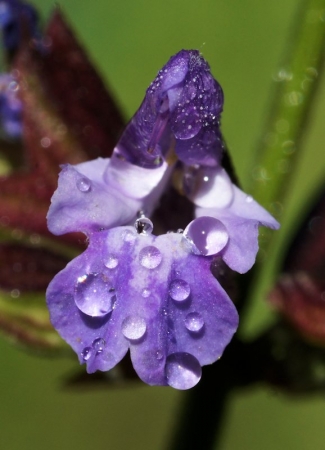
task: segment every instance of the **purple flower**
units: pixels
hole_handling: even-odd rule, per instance
[[[13,51],[17,50],[23,38],[29,38],[37,36],[38,17],[35,8],[28,4],[17,0],[0,0],[0,25],[4,47],[9,51]]]
[[[211,74],[208,65],[198,52],[182,50],[167,63],[147,91],[144,101],[124,132],[110,159],[99,159],[74,166],[64,165],[60,175],[58,189],[54,194],[48,216],[48,227],[55,235],[79,230],[87,235],[89,242],[87,250],[57,275],[48,287],[47,300],[53,325],[76,352],[81,363],[86,363],[88,372],[112,369],[130,349],[133,366],[142,380],[151,385],[168,385],[180,389],[190,388],[200,380],[202,365],[214,363],[220,357],[238,327],[238,317],[235,307],[209,268],[217,256],[238,272],[246,272],[254,263],[258,247],[258,225],[277,228],[278,224],[266,211],[234,185],[221,165],[222,140],[219,128],[219,119],[223,102],[222,90]],[[183,190],[196,206],[196,218],[187,227],[184,233],[169,233],[158,236],[152,235],[153,225],[149,217],[157,206],[175,166],[183,171]],[[174,149],[179,161],[175,163]]]
[[[13,138],[17,138],[21,136],[22,132],[22,104],[18,96],[18,91],[19,87],[17,81],[9,74],[0,74],[0,122],[1,126],[8,137]]]

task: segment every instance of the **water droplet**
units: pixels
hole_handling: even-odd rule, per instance
[[[91,347],[85,347],[81,353],[81,357],[82,357],[84,361],[88,361],[91,357],[92,355],[92,351]]]
[[[203,318],[200,313],[192,312],[187,315],[185,321],[185,325],[188,330],[192,332],[199,332],[202,328],[204,326],[204,322]]]
[[[144,298],[148,298],[151,294],[150,290],[146,288],[144,290],[143,288],[142,295]]]
[[[115,291],[108,282],[104,279],[103,275],[96,273],[91,273],[80,277],[79,277],[75,287],[75,293],[74,298],[76,305],[80,311],[87,315],[94,317],[101,317],[107,314],[113,310],[116,297]]]
[[[191,245],[192,246],[191,250],[195,253],[207,256],[213,255],[219,253],[226,245],[229,238],[227,230],[221,221],[213,217],[203,216],[192,221],[186,228],[184,232],[184,236]]]
[[[118,264],[118,260],[116,256],[112,255],[109,255],[106,262],[105,261],[105,266],[110,269],[112,269],[116,268]]]
[[[245,199],[247,203],[251,203],[253,201],[253,197],[249,195],[247,195],[246,199]]]
[[[177,279],[173,281],[172,281],[169,287],[169,293],[172,299],[176,301],[180,301],[180,302],[185,300],[189,297],[190,293],[190,288],[189,284],[185,281],[181,279]]]
[[[92,344],[93,349],[97,352],[95,353],[101,353],[103,350],[106,344],[105,340],[102,338],[98,338],[94,340]]]
[[[163,359],[164,354],[161,350],[157,350],[156,353],[156,359],[159,360]]]
[[[91,188],[91,181],[89,179],[82,177],[84,178],[80,178],[77,182],[77,188],[82,192],[89,192]]]
[[[154,269],[159,266],[162,260],[162,256],[160,252],[156,247],[152,246],[148,246],[143,248],[140,252],[139,257],[141,265],[146,268],[150,269]]]
[[[145,334],[146,330],[146,323],[144,319],[142,317],[138,316],[128,316],[122,323],[122,332],[127,339],[134,340],[140,339]]]
[[[138,234],[145,234],[143,235],[151,234],[153,230],[153,224],[151,220],[146,217],[141,217],[137,219],[134,225],[136,230]]]
[[[186,353],[175,353],[168,356],[166,363],[166,372],[167,382],[171,387],[182,390],[189,389],[195,386],[199,381],[201,377],[202,371],[199,362],[195,357],[190,354]]]
[[[123,238],[125,242],[127,242],[131,243],[135,241],[136,237],[136,235],[132,232],[129,230],[127,230],[124,235],[124,238]]]

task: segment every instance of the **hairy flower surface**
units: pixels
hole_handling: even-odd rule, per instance
[[[166,183],[168,174],[168,167],[166,163],[156,169],[148,169],[136,166],[113,155],[113,158],[101,158],[74,166],[68,165],[64,166],[59,178],[58,188],[52,198],[52,203],[48,215],[48,225],[51,232],[58,235],[74,231],[90,232],[121,225],[133,224],[137,216],[137,212],[145,209],[147,214],[151,214]]]
[[[129,349],[134,368],[142,380],[153,385],[168,385],[180,389],[189,389],[200,380],[202,365],[214,363],[220,357],[238,327],[238,317],[235,307],[209,269],[215,256],[221,257],[234,271],[245,272],[253,265],[258,248],[258,225],[277,228],[278,224],[263,208],[234,185],[221,165],[222,145],[219,122],[223,104],[222,89],[212,76],[208,65],[199,52],[183,50],[170,59],[147,90],[144,101],[121,137],[110,159],[99,159],[74,166],[66,164],[61,171],[58,188],[53,197],[48,216],[48,227],[55,235],[79,230],[87,235],[89,242],[88,249],[54,278],[47,291],[47,300],[53,325],[77,353],[81,363],[86,363],[88,372],[111,369],[121,360]],[[182,178],[183,192],[196,206],[196,217],[183,232],[152,235],[153,225],[149,218],[156,207],[175,167]]]

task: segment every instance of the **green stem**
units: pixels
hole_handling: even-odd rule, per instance
[[[276,86],[271,114],[254,157],[254,163],[250,178],[249,190],[258,202],[277,215],[277,202],[282,204],[286,195],[302,145],[302,137],[306,130],[307,123],[317,88],[324,59],[325,35],[325,0],[304,0],[299,14],[286,61],[281,67],[275,78]]]

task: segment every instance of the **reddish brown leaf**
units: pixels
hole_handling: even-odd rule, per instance
[[[325,195],[322,195],[316,206],[308,215],[298,234],[291,245],[284,264],[284,273],[281,277],[269,296],[272,303],[298,331],[310,340],[325,344],[325,279],[324,275],[325,267]]]
[[[35,248],[26,245],[8,244],[0,244],[0,286],[4,289],[11,290],[16,289],[22,294],[27,291],[45,291],[49,283],[58,272],[64,268],[69,261],[65,258],[45,249]]]
[[[112,151],[124,126],[124,121],[112,97],[107,91],[101,79],[63,19],[61,13],[57,10],[54,14],[48,26],[45,39],[49,43],[48,52],[44,58],[41,70],[47,89],[47,93],[53,100],[57,109],[65,124],[71,129],[90,159],[100,156],[110,156]]]
[[[51,196],[56,188],[59,165],[68,162],[74,164],[99,156],[107,156],[111,153],[123,125],[123,121],[113,100],[106,90],[99,76],[91,65],[82,49],[65,23],[58,10],[52,17],[44,38],[45,47],[26,45],[20,49],[14,63],[14,72],[19,83],[19,91],[23,106],[23,141],[25,149],[25,167],[0,180],[0,225],[13,229],[18,228],[24,232],[37,233],[50,237],[46,223],[46,216]],[[79,245],[80,238],[62,237],[62,241],[74,242]]]

